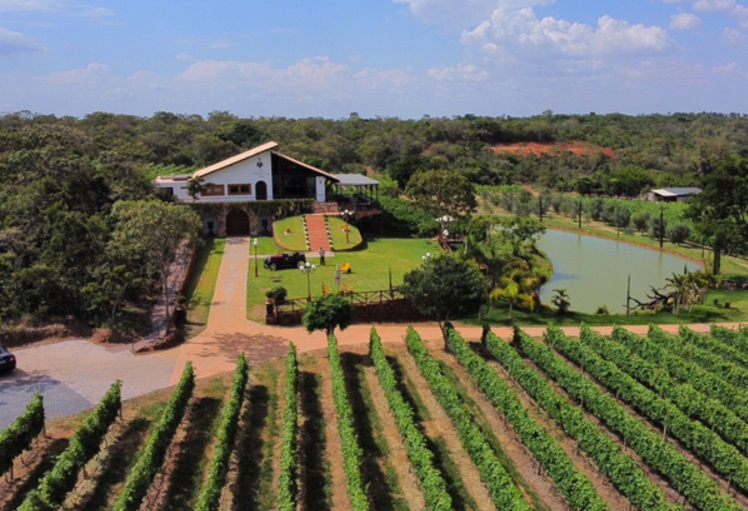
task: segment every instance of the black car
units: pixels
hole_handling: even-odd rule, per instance
[[[0,371],[4,372],[7,371],[13,371],[16,367],[16,357],[5,349],[1,344],[0,347]]]
[[[274,271],[278,269],[298,268],[299,263],[305,263],[306,259],[305,254],[300,252],[294,252],[296,253],[274,255],[266,258],[264,262],[264,268]]]

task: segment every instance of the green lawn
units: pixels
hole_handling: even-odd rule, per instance
[[[304,216],[295,216],[273,222],[273,229],[275,240],[278,246],[287,251],[304,251],[308,250],[306,235],[304,229]],[[277,250],[271,253],[277,253]]]
[[[362,243],[362,237],[360,231],[354,226],[337,217],[327,216],[326,219],[330,234],[333,251],[343,251],[355,249]],[[347,224],[349,230],[347,239],[344,228]]]
[[[389,288],[389,269],[392,273],[392,284],[396,286],[402,284],[403,275],[421,263],[421,256],[428,252],[435,253],[440,249],[433,240],[413,239],[378,239],[367,242],[363,250],[336,253],[335,257],[327,257],[327,266],[317,266],[317,270],[309,275],[309,285],[313,297],[321,296],[324,283],[333,293],[338,289],[334,281],[336,264],[351,263],[352,273],[341,275],[342,289],[346,284],[354,291],[373,291]],[[253,320],[264,320],[265,291],[276,286],[284,286],[288,291],[288,298],[302,298],[307,296],[307,276],[298,270],[289,269],[272,272],[263,268],[262,261],[258,262],[258,278],[254,277],[254,261],[250,260],[248,284],[248,317]],[[319,257],[309,257],[308,262],[319,265]]]
[[[254,244],[255,238],[258,242],[258,243],[256,252],[260,261],[260,266],[265,256],[277,254],[281,253],[282,251],[271,236],[259,236],[251,239],[250,250],[250,257],[254,259],[255,251]]]
[[[204,330],[206,326],[213,297],[216,282],[225,246],[225,238],[207,239],[198,254],[193,273],[186,289],[187,307],[188,312],[187,321],[187,338],[193,337]]]

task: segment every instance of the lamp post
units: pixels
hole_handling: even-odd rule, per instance
[[[308,291],[307,301],[311,303],[311,293],[310,278],[310,274],[316,270],[316,265],[307,262],[305,263],[299,263],[299,268],[302,273],[306,274]]]
[[[255,278],[259,277],[258,276],[258,261],[257,257],[258,243],[259,240],[256,236],[253,240],[254,252],[254,268]]]
[[[350,244],[349,239],[349,225],[348,225],[350,217],[354,214],[354,211],[353,211],[346,209],[339,213],[343,216],[345,223],[344,230],[346,237],[346,244]]]

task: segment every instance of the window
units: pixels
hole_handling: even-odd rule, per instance
[[[205,185],[204,191],[200,194],[203,196],[220,196],[224,195],[224,185],[210,184],[210,183]]]
[[[251,184],[229,184],[228,187],[228,195],[251,195]]]

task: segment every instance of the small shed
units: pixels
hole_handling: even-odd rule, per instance
[[[702,193],[702,189],[694,187],[671,187],[651,190],[648,196],[648,200],[658,202],[686,202],[692,196]]]

